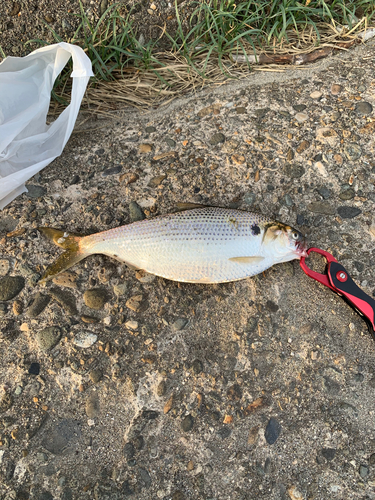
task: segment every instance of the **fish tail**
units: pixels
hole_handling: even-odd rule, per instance
[[[85,237],[81,235],[68,233],[57,229],[46,227],[38,228],[38,230],[50,240],[65,250],[46,270],[40,281],[45,282],[51,279],[56,275],[68,269],[92,253],[85,249],[81,242]]]

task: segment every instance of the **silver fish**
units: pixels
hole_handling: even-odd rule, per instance
[[[204,207],[157,217],[86,236],[65,233],[59,230],[50,228],[37,228],[44,234],[66,250],[47,270],[42,279],[44,281],[65,270],[91,254],[103,254],[117,259],[135,268],[175,281],[195,283],[219,283],[240,280],[260,273],[275,264],[301,258],[306,255],[305,239],[301,233],[287,225],[250,212],[214,207]]]

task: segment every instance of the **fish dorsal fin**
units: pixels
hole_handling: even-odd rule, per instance
[[[230,261],[235,262],[241,264],[251,265],[255,265],[263,261],[265,257],[259,256],[241,256],[239,257],[235,257],[229,258]]]
[[[177,202],[176,205],[177,211],[179,211],[179,212],[188,210],[200,208],[205,208],[209,206],[207,205],[206,205],[190,202]]]

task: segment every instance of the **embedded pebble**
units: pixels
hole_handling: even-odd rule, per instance
[[[118,166],[114,167],[111,167],[106,169],[102,172],[102,176],[105,177],[106,177],[120,173],[122,169],[122,166]]]
[[[73,289],[77,289],[78,287],[76,282],[77,278],[77,276],[74,272],[70,271],[66,271],[64,272],[59,274],[52,279],[53,283],[59,286],[68,287]]]
[[[129,213],[131,221],[132,222],[140,221],[145,219],[146,218],[140,206],[134,201],[132,201],[129,205]]]
[[[224,143],[226,138],[225,137],[223,133],[218,132],[211,136],[209,143],[212,145],[217,145],[221,143]]]
[[[130,320],[125,323],[125,325],[128,329],[135,330],[138,328],[138,323],[139,322],[135,321]]]
[[[79,347],[83,348],[87,348],[93,345],[97,340],[97,335],[93,333],[87,332],[80,332],[76,334],[75,335],[73,339],[73,344]]]
[[[139,152],[142,153],[148,153],[152,151],[152,144],[141,144],[139,147]]]
[[[304,122],[304,121],[308,120],[309,116],[306,113],[300,112],[295,115],[296,120],[300,123]]]
[[[190,415],[186,415],[181,422],[181,428],[184,432],[188,432],[191,431],[194,425],[194,418]]]
[[[357,144],[353,143],[349,143],[344,145],[344,151],[349,161],[354,161],[360,158],[362,151],[360,147]]]
[[[40,349],[44,351],[47,351],[53,348],[59,341],[62,335],[61,329],[56,326],[52,326],[43,329],[36,334],[36,340],[38,344]]]
[[[320,91],[315,91],[311,93],[310,96],[312,99],[316,100],[321,98],[322,94]]]
[[[99,369],[93,369],[89,374],[89,376],[91,380],[94,384],[97,384],[103,377],[103,372]]]
[[[56,288],[49,289],[49,293],[53,299],[55,299],[59,304],[67,313],[71,315],[75,315],[78,313],[76,305],[76,301],[75,296],[71,293],[67,291]]]
[[[342,90],[342,86],[338,84],[333,84],[331,87],[331,94],[334,95],[338,95]]]
[[[92,309],[97,310],[101,310],[108,301],[109,298],[106,289],[97,288],[95,289],[90,289],[85,291],[83,295],[83,299],[86,306]]]
[[[274,444],[278,438],[281,432],[282,428],[280,423],[273,417],[271,417],[266,427],[265,432],[265,438],[268,444]]]
[[[10,264],[9,260],[5,259],[0,259],[0,276],[4,276],[8,273],[10,268]]]
[[[324,144],[328,144],[332,147],[336,145],[339,141],[339,137],[337,133],[334,129],[328,127],[324,127],[316,130],[316,140]]]
[[[35,318],[40,315],[50,302],[50,296],[46,295],[43,295],[43,294],[39,292],[33,297],[31,305],[29,307],[26,312],[26,316],[30,318]]]
[[[367,102],[361,101],[356,104],[355,110],[358,116],[366,116],[371,114],[373,110],[373,106],[369,103]]]
[[[19,294],[25,285],[25,281],[23,277],[19,276],[7,276],[0,279],[0,300],[5,301],[11,300]]]
[[[135,312],[136,312],[140,309],[143,297],[142,295],[135,295],[128,299],[126,303],[126,307],[127,307]]]
[[[338,207],[337,211],[340,217],[345,218],[349,218],[347,219],[353,218],[357,216],[362,212],[359,208],[350,206],[340,206],[342,207]]]
[[[178,331],[183,330],[188,323],[188,319],[184,318],[180,318],[176,320],[171,326],[173,330]]]
[[[334,215],[335,211],[334,207],[332,206],[327,202],[321,201],[317,201],[319,202],[314,202],[309,204],[308,206],[308,210],[312,212],[327,215]]]
[[[166,174],[163,174],[156,176],[152,178],[151,179],[148,184],[148,186],[152,187],[156,187],[160,185],[163,181],[164,180],[165,180],[167,176]]]
[[[128,289],[128,284],[127,282],[123,282],[116,285],[114,285],[113,290],[115,294],[117,297],[121,297],[125,295]]]
[[[28,190],[29,191],[25,194],[29,197],[32,198],[39,198],[45,195],[46,193],[46,189],[40,186],[34,185],[26,185],[26,187]]]

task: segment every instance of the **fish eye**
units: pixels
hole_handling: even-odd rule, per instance
[[[291,235],[292,239],[294,240],[298,240],[299,238],[299,233],[297,231],[293,231]]]

